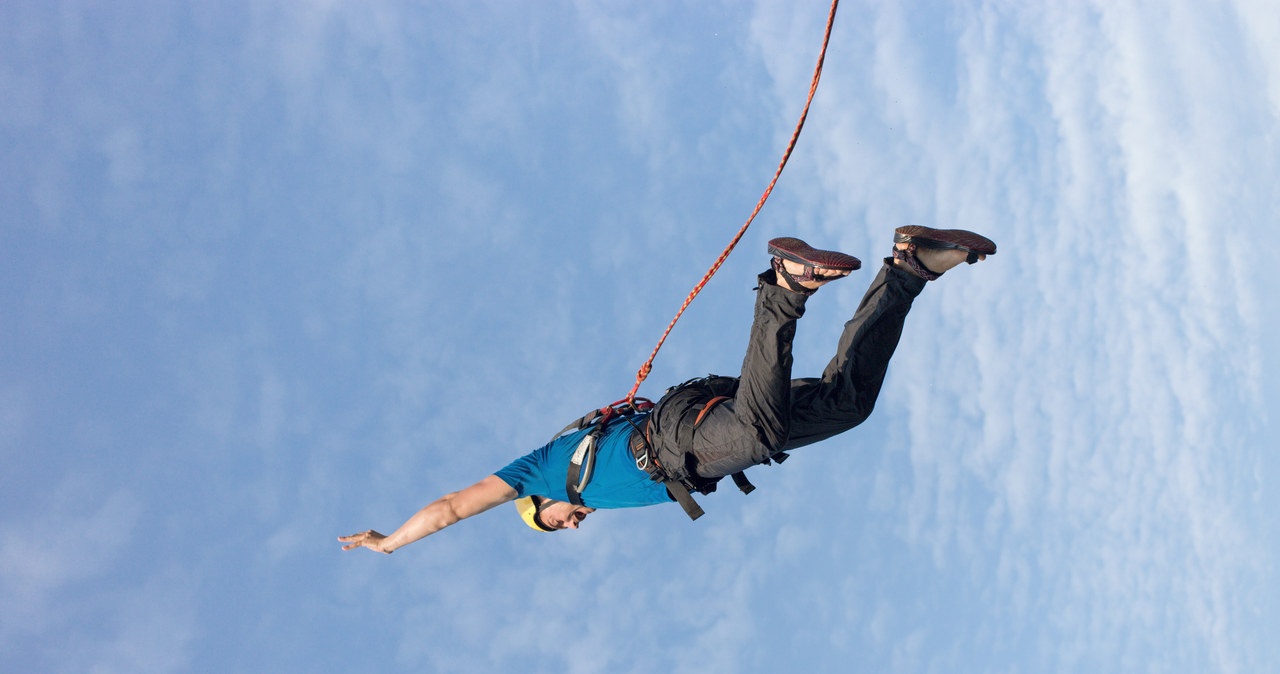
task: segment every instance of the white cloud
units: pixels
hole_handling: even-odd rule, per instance
[[[818,127],[832,149],[820,174],[840,185],[846,217],[828,233],[839,236],[849,219],[866,223],[872,245],[885,246],[888,228],[923,216],[991,232],[1002,252],[979,267],[959,270],[922,296],[891,374],[888,398],[910,410],[912,483],[908,492],[878,491],[901,511],[901,536],[929,551],[941,569],[980,563],[994,541],[1054,532],[1031,547],[998,548],[1005,569],[1032,569],[1066,581],[1050,593],[1051,611],[1067,616],[1053,629],[1069,663],[1108,651],[1130,657],[1167,640],[1189,645],[1196,660],[1224,670],[1247,669],[1246,643],[1227,626],[1248,622],[1249,609],[1232,588],[1257,582],[1258,547],[1248,542],[1248,504],[1221,486],[1245,479],[1248,453],[1222,457],[1221,447],[1248,452],[1222,424],[1239,405],[1260,410],[1250,352],[1257,343],[1254,291],[1227,268],[1235,264],[1220,244],[1229,223],[1269,217],[1266,200],[1222,197],[1221,186],[1244,184],[1275,169],[1270,159],[1222,150],[1249,146],[1274,120],[1239,111],[1251,94],[1212,53],[1234,63],[1250,49],[1212,9],[1189,3],[1160,18],[1129,8],[1031,10],[953,14],[959,63],[953,74],[921,47],[922,24],[891,8],[876,11],[872,48],[854,45],[861,58],[829,61],[825,96],[866,89],[847,82],[876,82],[882,109],[841,101],[837,120]],[[1024,576],[976,574],[1012,606],[1027,609],[1030,589]],[[1128,642],[1131,631],[1166,609],[1193,617],[1155,627],[1157,634]],[[955,514],[981,502],[984,490],[993,498],[982,530],[971,530]],[[888,126],[895,134],[884,142],[869,135]],[[1188,28],[1208,24],[1222,30],[1200,34]],[[877,169],[899,185],[877,185]],[[954,100],[945,80],[954,74]],[[1097,633],[1083,621],[1108,627]]]
[[[21,510],[6,509],[3,524],[3,539],[0,543],[0,594],[4,599],[0,614],[4,628],[0,638],[9,643],[61,627],[68,616],[63,610],[81,584],[111,573],[132,542],[143,508],[136,494],[126,488],[108,492],[88,475],[74,473],[61,479],[44,501]]]
[[[110,614],[103,621],[105,636],[92,636],[76,639],[77,647],[66,653],[66,671],[85,671],[97,674],[148,672],[177,672],[190,671],[193,664],[193,648],[201,633],[197,618],[201,603],[198,597],[199,585],[188,572],[172,570],[147,580],[135,588],[114,593]]]
[[[233,521],[263,543],[241,554],[236,541],[171,552],[160,569],[245,562],[249,579],[279,592],[245,609],[262,625],[282,624],[304,607],[315,628],[296,657],[305,667],[344,643],[389,649],[406,668],[610,671],[774,669],[807,661],[817,670],[853,658],[873,669],[1078,670],[1151,667],[1246,671],[1261,662],[1258,600],[1274,561],[1262,517],[1271,479],[1259,431],[1273,387],[1265,370],[1270,283],[1226,232],[1268,233],[1274,208],[1277,21],[1266,2],[1228,6],[976,6],[926,13],[872,3],[842,7],[822,83],[798,151],[752,237],[788,229],[848,248],[867,262],[867,275],[815,300],[797,344],[797,371],[818,368],[896,224],[940,222],[989,231],[1002,247],[992,261],[954,272],[920,298],[876,415],[862,428],[755,476],[760,492],[706,497],[707,518],[690,525],[676,509],[599,514],[583,532],[538,539],[504,508],[387,558],[315,551],[347,525],[393,526],[441,491],[466,485],[531,446],[629,378],[685,292],[752,206],[800,112],[826,5],[712,3],[690,18],[663,6],[343,5],[324,2],[192,15],[226,59],[187,49],[164,72],[196,83],[192,145],[160,157],[147,142],[150,117],[128,106],[51,125],[24,189],[42,236],[67,233],[101,186],[147,225],[118,231],[98,276],[58,258],[24,301],[50,313],[161,303],[128,315],[141,347],[86,390],[122,412],[78,423],[151,448],[120,451],[121,463],[153,458],[160,445],[224,450],[146,467],[166,479],[118,490],[43,462],[63,489],[29,511],[7,505],[0,563],[6,641],[72,625],[91,647],[75,662],[107,669],[180,669],[235,635],[202,614],[232,607],[189,575],[122,569],[146,511],[181,500],[166,522],[198,515],[216,538]],[[746,243],[686,317],[659,359],[650,393],[692,373],[737,366],[760,240]],[[26,381],[0,392],[0,446],[24,450],[47,412]],[[48,89],[0,69],[0,91],[21,90],[4,123],[26,124]],[[45,23],[94,57],[87,14],[71,6]],[[18,542],[30,522],[80,534],[80,540],[32,550]],[[144,24],[157,54],[181,36],[172,16]],[[158,165],[209,180],[170,183],[146,184]],[[128,86],[109,58],[98,74],[123,94]],[[159,226],[211,211],[205,230]],[[119,618],[87,629],[99,606],[120,604]],[[128,598],[139,590],[164,597],[168,610]],[[126,286],[138,268],[161,292]],[[62,599],[92,584],[88,609]],[[198,487],[176,499],[169,480]],[[171,622],[176,641],[157,643]]]

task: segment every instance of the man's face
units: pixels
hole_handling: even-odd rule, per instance
[[[539,511],[537,517],[542,524],[551,529],[577,529],[582,521],[588,514],[593,513],[595,509],[582,506],[576,506],[567,502],[555,501],[547,501]]]

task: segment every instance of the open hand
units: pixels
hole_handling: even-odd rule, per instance
[[[363,547],[386,554],[391,554],[392,550],[386,548],[386,541],[387,537],[374,530],[367,531],[337,538],[340,542],[349,543],[341,549],[348,550]]]

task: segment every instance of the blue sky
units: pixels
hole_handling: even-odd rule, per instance
[[[803,103],[828,7],[824,2],[11,2],[0,5],[0,637],[4,671],[531,671],[1260,672],[1280,660],[1277,580],[1277,285],[1271,266],[1280,161],[1280,19],[1268,2],[842,3],[823,79],[794,157],[756,224],[670,337],[641,396],[705,372],[737,373],[766,240],[791,234],[874,261],[887,252],[893,227],[914,222],[977,229],[999,242],[1000,254],[934,283],[916,304],[876,413],[863,427],[798,453],[785,467],[753,469],[754,495],[725,491],[702,499],[708,516],[690,524],[676,506],[595,514],[579,532],[536,536],[506,506],[390,555],[339,552],[334,537],[372,527],[388,532],[428,501],[492,473],[588,409],[622,397],[679,303],[748,215],[772,174]],[[865,270],[815,297],[796,337],[796,376],[818,373],[873,272]]]

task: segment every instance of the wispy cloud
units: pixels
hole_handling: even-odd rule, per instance
[[[792,232],[850,250],[872,267],[900,223],[938,223],[982,230],[1001,243],[994,259],[954,271],[920,297],[876,415],[858,430],[752,474],[759,492],[705,497],[708,517],[690,525],[675,507],[596,514],[582,532],[543,537],[522,530],[508,506],[387,557],[334,551],[331,537],[367,526],[390,528],[434,497],[484,477],[590,406],[618,398],[675,308],[758,198],[800,113],[827,3],[700,3],[697,7],[483,3],[354,6],[325,2],[106,14],[70,3],[1,23],[0,92],[14,103],[0,112],[5,232],[18,232],[1,308],[23,319],[1,331],[0,448],[32,497],[0,509],[0,612],[6,664],[159,671],[255,662],[313,668],[360,647],[386,653],[406,669],[572,671],[829,669],[852,662],[876,671],[1175,669],[1251,671],[1275,613],[1255,597],[1274,596],[1274,528],[1262,521],[1276,476],[1261,436],[1275,391],[1264,330],[1275,329],[1273,284],[1240,238],[1262,240],[1273,218],[1280,25],[1265,1],[1218,5],[917,8],[844,3],[822,83],[798,150],[754,231],[677,327],[642,394],[709,370],[731,374],[740,361],[763,239]],[[869,273],[814,299],[796,340],[797,375],[820,370]],[[273,633],[273,649],[236,630],[248,623]],[[28,545],[31,527],[61,533],[51,544]],[[141,547],[156,527],[172,545]],[[61,652],[68,633],[84,647]]]
[[[3,630],[0,637],[11,646],[24,639],[46,634],[48,630],[65,629],[71,613],[65,609],[75,606],[79,587],[111,573],[133,541],[142,512],[142,506],[136,494],[126,489],[106,490],[88,475],[83,473],[62,478],[45,498],[22,509],[6,509],[3,525],[4,541],[0,543],[0,592],[3,596]],[[63,610],[50,610],[51,605]]]
[[[867,227],[880,232],[917,218],[986,230],[1001,242],[1001,254],[973,270],[960,270],[922,297],[892,374],[891,399],[905,403],[914,488],[900,497],[903,537],[930,550],[943,568],[981,564],[995,543],[1004,562],[997,576],[974,570],[1011,607],[1045,606],[1064,619],[1049,629],[1060,651],[1045,657],[1071,668],[1095,658],[1143,658],[1160,643],[1179,644],[1178,656],[1226,671],[1250,669],[1247,631],[1254,609],[1244,598],[1259,582],[1263,551],[1248,539],[1256,524],[1248,494],[1256,455],[1230,427],[1261,411],[1257,377],[1257,297],[1220,244],[1234,223],[1268,218],[1270,197],[1241,197],[1230,188],[1275,170],[1273,160],[1262,154],[1219,151],[1264,142],[1275,116],[1234,102],[1251,96],[1224,64],[1247,61],[1251,48],[1228,12],[1180,4],[1166,18],[1124,8],[1090,11],[956,12],[957,63],[935,60],[917,37],[931,27],[892,8],[876,13],[875,59],[834,66],[882,88],[883,112],[850,106],[860,125],[832,124],[834,155],[821,171],[859,191],[874,166],[892,166],[898,193],[914,203],[885,218],[882,196],[865,191]],[[991,498],[983,527],[975,529],[956,516],[976,504]],[[894,128],[895,143],[866,138],[872,127]],[[1172,607],[1186,619],[1156,626],[1153,616]]]

